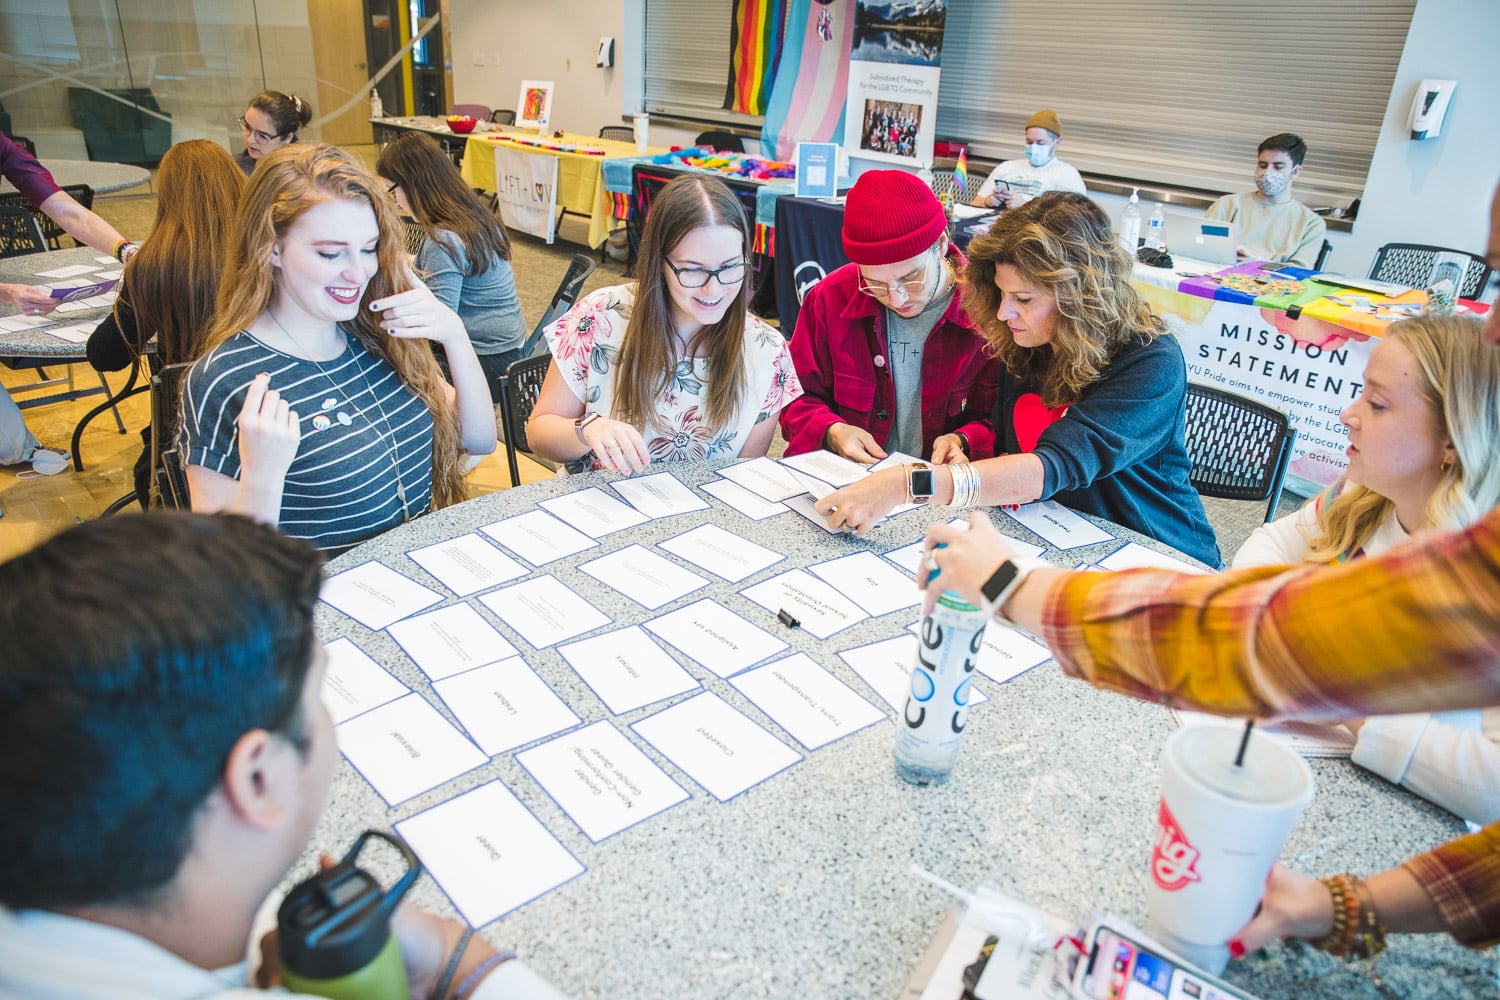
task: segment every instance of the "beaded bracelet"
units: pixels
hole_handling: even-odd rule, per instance
[[[123,264],[131,258],[139,247],[128,239],[123,238],[114,244],[112,251],[112,256],[119,262]]]
[[[1385,927],[1379,920],[1368,887],[1360,880],[1351,874],[1337,874],[1320,880],[1330,893],[1333,905],[1333,925],[1327,936],[1307,942],[1312,946],[1336,956],[1350,955],[1361,958],[1371,958],[1385,950]]]

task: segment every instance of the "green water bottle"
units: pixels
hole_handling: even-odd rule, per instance
[[[404,841],[371,829],[362,834],[340,862],[293,887],[278,910],[279,945],[283,983],[291,991],[339,1000],[410,1000],[407,974],[390,922],[395,906],[421,873],[421,864]],[[355,866],[355,860],[370,837],[382,838],[402,853],[407,865],[406,872],[387,893],[371,874]]]

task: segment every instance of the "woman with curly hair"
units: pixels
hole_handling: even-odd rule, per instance
[[[1330,564],[1385,551],[1428,529],[1453,530],[1469,527],[1500,502],[1500,464],[1492,460],[1500,437],[1500,353],[1483,345],[1480,320],[1466,317],[1423,317],[1393,323],[1369,356],[1361,396],[1339,416],[1349,435],[1349,465],[1344,478],[1294,513],[1257,529],[1235,554],[1233,568],[1306,563]],[[1345,721],[1357,738],[1353,761],[1477,824],[1500,821],[1500,707],[1446,713],[1393,715]]]
[[[746,286],[750,233],[743,209],[729,187],[715,177],[685,176],[669,183],[654,200],[642,238],[636,284],[601,288],[580,299],[569,312],[545,330],[553,358],[527,428],[527,439],[537,453],[566,465],[570,472],[598,469],[627,474],[641,471],[651,462],[765,456],[783,407],[803,392],[781,333],[749,313]]]
[[[352,154],[332,146],[299,144],[270,153],[255,171],[243,195],[205,352],[187,378],[183,420],[192,508],[199,511],[234,510],[330,550],[344,549],[424,512],[463,500],[462,453],[487,454],[496,446],[495,422],[483,373],[461,322],[406,267],[402,228],[380,182]],[[429,340],[445,349],[454,383],[444,381]]]
[[[930,502],[997,505],[1050,500],[1137,530],[1213,567],[1222,565],[1215,538],[1199,497],[1189,481],[1190,461],[1184,448],[1186,371],[1180,348],[1130,282],[1131,258],[1119,245],[1102,210],[1085,195],[1051,191],[1002,215],[990,233],[971,242],[965,276],[965,308],[1003,367],[995,419],[996,457],[967,464],[959,454],[936,455]],[[833,526],[864,533],[900,502],[922,498],[911,486],[928,478],[910,466],[883,470],[825,497],[817,506]]]

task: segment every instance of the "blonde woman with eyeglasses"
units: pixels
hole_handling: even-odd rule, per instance
[[[843,247],[851,262],[827,275],[806,294],[791,343],[792,356],[806,395],[788,407],[781,422],[789,456],[823,448],[861,464],[875,464],[893,451],[930,459],[934,464],[992,454],[994,435],[987,421],[995,400],[998,367],[986,353],[984,341],[964,312],[957,285],[966,258],[948,240],[946,214],[934,193],[916,176],[896,169],[863,173],[847,196],[842,231]]]
[[[749,312],[748,264],[750,233],[744,210],[728,186],[713,177],[686,176],[670,182],[654,200],[642,238],[636,283],[598,289],[580,299],[569,312],[545,330],[553,359],[527,427],[527,441],[538,454],[566,465],[569,472],[600,470],[627,474],[640,472],[653,463],[766,455],[781,409],[802,393],[782,335]]]

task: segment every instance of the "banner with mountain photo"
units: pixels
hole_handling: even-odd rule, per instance
[[[932,163],[941,55],[947,0],[855,0],[854,40],[852,45],[843,144],[856,158],[906,165]]]

